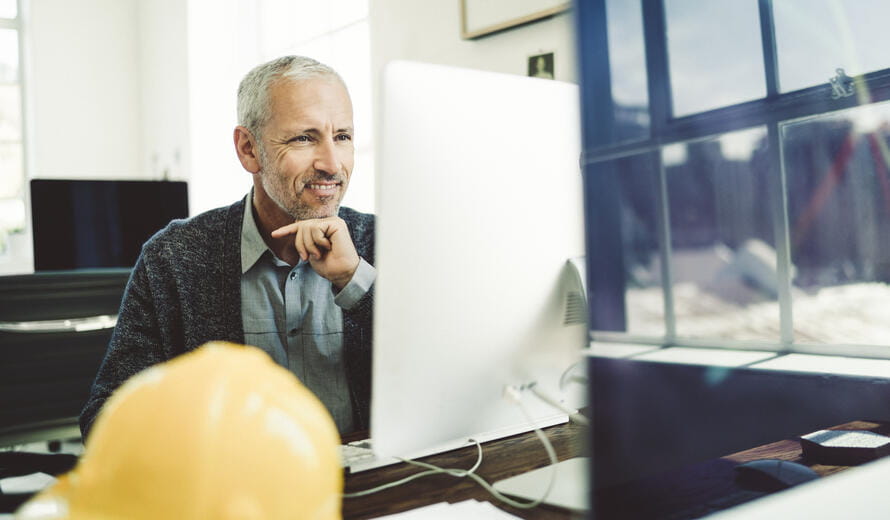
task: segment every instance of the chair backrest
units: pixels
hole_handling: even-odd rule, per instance
[[[63,271],[0,277],[0,446],[43,440],[68,438],[79,436],[77,420],[110,339],[130,269]]]

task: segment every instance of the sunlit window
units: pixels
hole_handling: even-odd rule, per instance
[[[757,3],[734,0],[665,0],[667,42],[674,115],[681,116],[763,97],[766,93]]]
[[[0,263],[9,256],[11,237],[22,233],[25,225],[24,192],[24,156],[22,102],[22,79],[20,61],[20,32],[17,1],[13,0],[0,0]]]
[[[824,83],[837,74],[837,68],[843,69],[847,75],[854,76],[890,67],[890,56],[886,51],[890,43],[890,33],[886,29],[886,21],[890,15],[890,4],[885,0],[861,0],[842,2],[835,0],[773,0],[781,91],[791,91]]]
[[[884,21],[890,5],[882,0],[839,2],[835,0],[707,1],[681,0],[641,1],[593,0],[590,23],[606,26],[608,60],[590,60],[587,77],[609,73],[612,96],[587,96],[585,110],[598,114],[597,123],[615,127],[586,143],[586,183],[589,235],[597,246],[622,251],[609,259],[622,265],[607,277],[593,278],[591,319],[594,338],[628,340],[671,345],[709,346],[890,357],[890,147],[890,58],[885,50],[890,44]],[[641,117],[623,117],[633,108]]]
[[[373,131],[368,0],[354,0],[311,3],[288,0],[263,0],[259,4],[260,59],[264,60],[287,54],[297,54],[312,57],[335,68],[347,84],[353,102],[355,133],[355,170],[343,204],[364,212],[374,212],[374,168],[372,135]]]

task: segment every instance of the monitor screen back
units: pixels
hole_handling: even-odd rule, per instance
[[[173,219],[188,217],[187,182],[178,181],[61,180],[35,179],[30,182],[35,271],[134,266],[144,242]]]
[[[558,396],[560,378],[587,344],[586,322],[566,325],[567,259],[584,255],[579,100],[577,84],[408,62],[393,62],[383,75],[383,129],[378,151],[378,178],[373,387],[371,426],[375,449],[383,454],[403,455],[458,439],[493,432],[514,433],[532,427],[519,408],[504,397],[505,387],[534,383]],[[532,396],[523,401],[534,419],[551,417],[558,411]]]

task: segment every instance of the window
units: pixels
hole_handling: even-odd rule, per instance
[[[890,60],[884,51],[890,39],[880,23],[890,12],[890,4],[880,0],[838,2],[831,0],[597,0],[576,4],[580,31],[585,143],[585,189],[591,294],[591,327],[593,338],[655,344],[747,348],[890,357],[890,146]]]
[[[22,76],[20,62],[20,22],[18,6],[16,0],[0,0],[0,264],[11,255],[10,239],[14,235],[19,235],[24,231],[25,221],[24,193],[25,185],[22,105]]]
[[[340,2],[305,3],[288,0],[264,0],[258,3],[260,38],[259,52],[264,60],[287,54],[298,54],[312,57],[334,68],[345,80],[353,102],[355,133],[354,138],[356,166],[343,204],[368,213],[374,212],[374,174],[371,71],[369,20],[369,0],[351,0]]]

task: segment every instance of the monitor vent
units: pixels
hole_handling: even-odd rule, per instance
[[[564,320],[564,325],[569,325],[582,324],[586,323],[586,302],[584,296],[578,291],[568,291],[566,298],[566,306]]]

